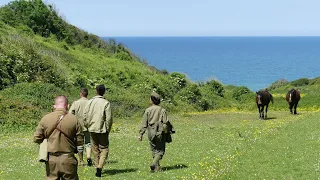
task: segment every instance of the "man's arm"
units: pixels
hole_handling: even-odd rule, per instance
[[[85,109],[84,107],[83,117],[84,125],[88,130],[88,124],[89,124],[88,120],[88,116],[90,108],[91,100],[89,100],[86,104]]]
[[[44,128],[42,124],[42,121],[40,121],[38,125],[34,134],[33,142],[34,140],[34,142],[39,144],[42,143],[45,138],[44,132]]]
[[[79,145],[80,146],[82,147],[84,144],[84,136],[82,128],[79,122],[77,120],[76,127],[76,133],[77,145],[79,149]]]
[[[106,106],[105,107],[105,115],[106,119],[105,119],[107,127],[107,131],[109,132],[111,131],[112,123],[113,123],[112,114],[110,102],[107,102]]]
[[[142,139],[142,137],[146,130],[148,126],[148,113],[146,110],[143,116],[143,119],[140,127],[139,134],[140,135],[138,139],[141,141]]]

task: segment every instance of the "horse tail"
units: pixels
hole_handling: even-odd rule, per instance
[[[273,97],[270,93],[270,96],[272,104],[274,103]]]

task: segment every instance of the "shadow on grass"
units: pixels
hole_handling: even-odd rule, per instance
[[[175,164],[177,165],[169,166],[161,167],[162,172],[163,171],[167,171],[171,170],[178,169],[188,168],[189,167],[183,164]]]
[[[278,118],[276,117],[267,117],[267,118],[263,120],[273,120]]]
[[[113,175],[121,173],[126,173],[135,172],[139,169],[135,168],[129,168],[125,169],[107,169],[102,172],[102,174]]]
[[[109,164],[115,164],[119,162],[116,160],[110,160],[106,162]]]

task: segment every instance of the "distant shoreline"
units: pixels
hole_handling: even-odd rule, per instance
[[[319,76],[318,69],[320,66],[320,59],[317,54],[320,47],[320,36],[199,36],[195,37],[187,36],[164,37],[158,36],[154,37],[148,36],[140,37],[103,37],[103,39],[112,38],[124,44],[135,54],[148,62],[149,65],[154,66],[159,69],[164,69],[170,72],[177,72],[186,74],[188,78],[194,82],[203,82],[212,79],[217,79],[222,83],[226,85],[245,86],[254,91],[267,87],[272,83],[280,79],[285,79],[289,81],[295,80],[301,78],[314,78]]]

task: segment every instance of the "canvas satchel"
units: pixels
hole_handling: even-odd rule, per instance
[[[48,137],[47,139],[46,137],[40,145],[39,150],[39,158],[38,156],[39,162],[47,162],[48,160],[48,152],[47,148],[48,144],[48,140],[47,140],[52,134],[56,129],[56,128],[66,114],[66,113],[62,115],[58,120],[53,131],[52,132]]]
[[[48,161],[48,157],[47,144],[47,139],[44,139],[42,143],[40,144],[39,153],[39,162],[44,162]]]

